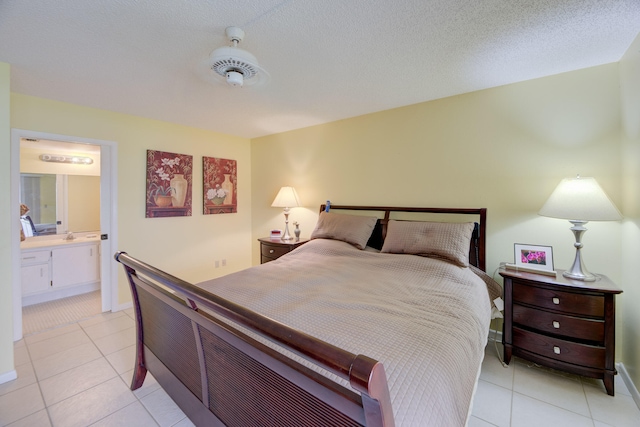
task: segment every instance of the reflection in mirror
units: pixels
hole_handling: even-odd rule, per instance
[[[29,208],[28,216],[33,224],[32,234],[27,232],[27,236],[31,235],[38,236],[54,234],[65,234],[70,231],[77,232],[96,231],[100,230],[100,176],[95,176],[21,173],[20,202]]]
[[[20,202],[28,207],[29,211],[24,215],[28,225],[25,235],[41,235],[56,234],[56,175],[46,174],[21,174],[20,181]]]

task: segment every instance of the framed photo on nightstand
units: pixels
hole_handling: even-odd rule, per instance
[[[514,264],[516,268],[538,270],[542,272],[554,272],[552,246],[545,246],[522,244],[514,244]]]

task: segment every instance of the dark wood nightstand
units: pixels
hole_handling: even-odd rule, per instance
[[[309,239],[294,239],[286,241],[278,239],[272,239],[267,237],[258,239],[260,241],[261,251],[261,264],[272,261],[289,252],[309,241]]]
[[[586,282],[564,278],[559,270],[556,277],[532,273],[500,269],[500,275],[504,277],[505,316],[503,328],[504,360],[508,364],[514,355],[545,366],[587,377],[602,379],[609,395],[614,395],[615,355],[615,295],[623,292],[605,276],[599,274],[596,282]]]

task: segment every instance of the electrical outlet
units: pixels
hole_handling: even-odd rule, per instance
[[[222,260],[221,262],[223,267],[225,267],[227,264],[226,259],[222,259]]]
[[[219,268],[220,265],[218,264],[220,264],[218,260],[215,260],[215,268]]]

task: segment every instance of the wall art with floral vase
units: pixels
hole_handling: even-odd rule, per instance
[[[208,157],[203,157],[203,214],[237,213],[237,164],[236,160]]]
[[[152,150],[147,150],[146,197],[146,218],[181,216],[192,216],[192,180],[193,156]]]

